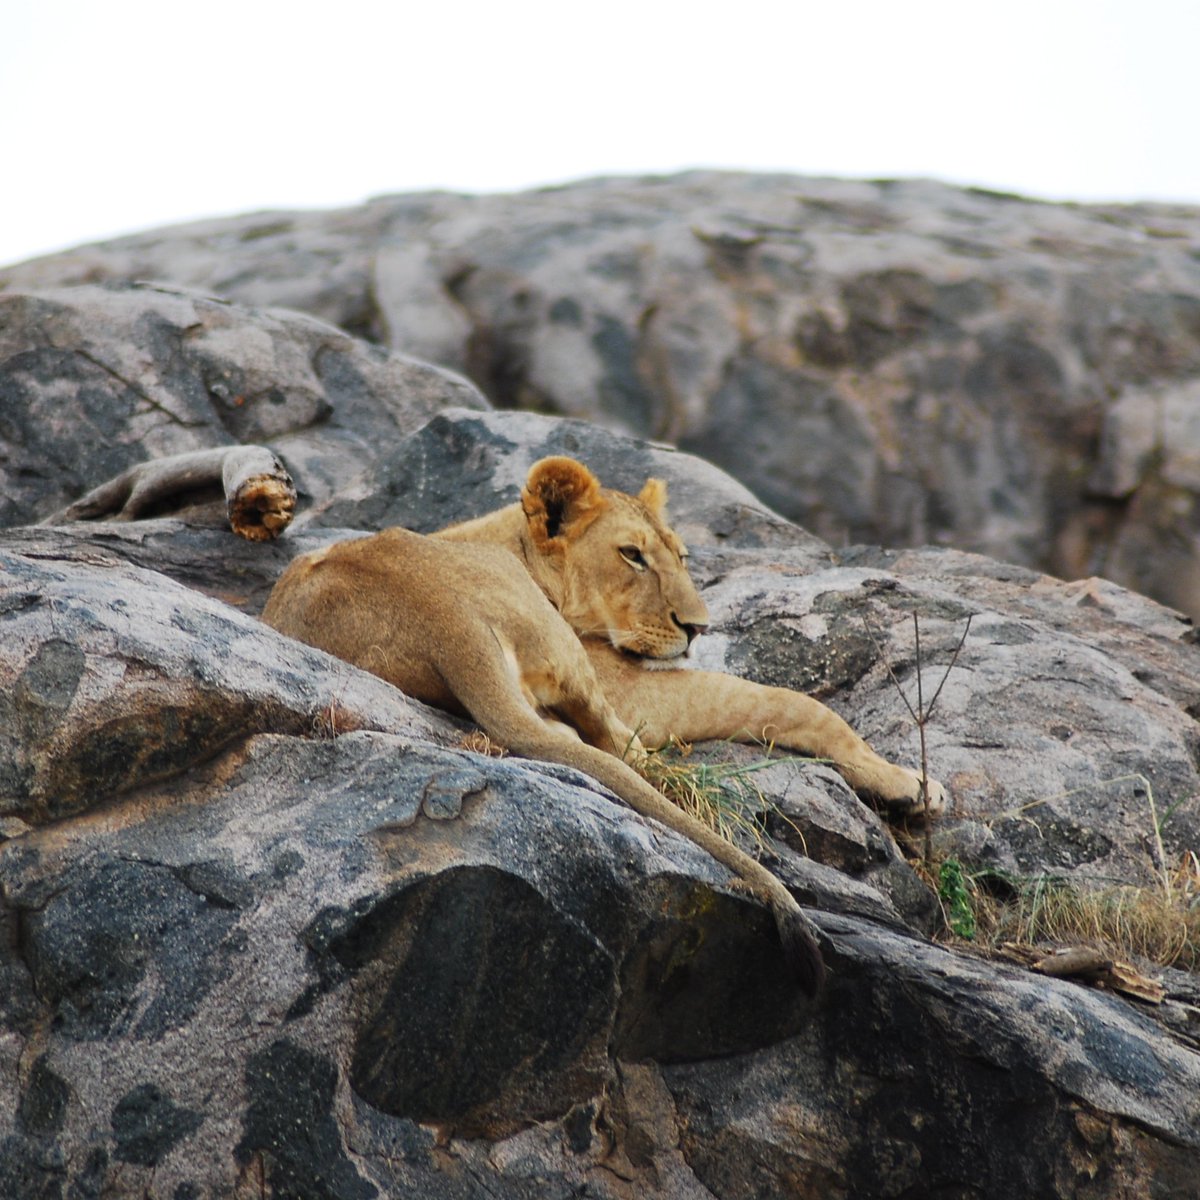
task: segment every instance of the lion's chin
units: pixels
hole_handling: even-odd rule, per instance
[[[644,652],[628,645],[613,643],[623,656],[644,669],[651,670],[665,670],[683,666],[690,657],[691,645],[686,646],[682,649],[664,654]]]
[[[652,671],[671,670],[679,669],[691,665],[689,657],[685,652],[669,658],[653,658],[643,657],[638,660],[638,664],[641,668]]]

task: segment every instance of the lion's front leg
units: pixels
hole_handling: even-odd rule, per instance
[[[605,649],[588,644],[589,655],[608,697],[625,723],[638,730],[647,745],[658,746],[673,737],[683,741],[716,740],[761,741],[830,761],[858,794],[877,800],[893,813],[940,815],[947,805],[947,792],[937,780],[929,780],[927,803],[919,771],[891,763],[881,756],[834,711],[803,693],[762,685],[722,673],[683,669],[647,670],[621,659]]]
[[[864,753],[853,756],[851,760],[844,763],[833,760],[839,771],[856,792],[879,799],[891,813],[902,815],[927,815],[937,817],[944,813],[948,800],[948,795],[944,786],[933,778],[928,778],[923,789],[921,771],[890,763],[872,750],[868,743],[859,737]],[[783,740],[777,738],[776,745],[787,745]]]
[[[891,763],[876,752],[843,718],[823,704],[807,695],[781,688],[768,687],[726,676],[733,680],[732,697],[737,697],[735,706],[746,719],[749,737],[762,739],[779,747],[799,751],[830,761],[857,793],[882,803],[892,814],[940,816],[948,805],[945,786],[930,777],[923,787],[921,771]]]

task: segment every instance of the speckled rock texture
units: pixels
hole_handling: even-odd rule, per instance
[[[46,517],[86,491],[142,460],[219,446],[268,441],[278,446],[303,484],[303,498],[309,506],[331,491],[331,478],[342,495],[373,491],[372,469],[390,440],[414,430],[447,404],[488,407],[476,389],[453,373],[364,343],[331,326],[297,313],[249,310],[205,294],[167,286],[132,284],[62,289],[33,294],[0,293],[0,527]]]
[[[272,582],[295,552],[391,522],[428,530],[511,501],[530,463],[546,453],[576,454],[612,486],[636,490],[649,474],[665,479],[714,627],[697,645],[697,663],[819,693],[892,758],[915,763],[918,739],[888,672],[913,692],[917,612],[926,673],[939,677],[971,616],[971,628],[928,730],[931,765],[956,798],[933,840],[995,871],[1152,883],[1158,868],[1147,803],[1155,797],[1167,859],[1200,845],[1199,656],[1190,621],[1100,579],[1071,583],[958,550],[833,550],[701,459],[577,420],[491,410],[457,377],[384,354],[314,322],[152,290],[88,288],[52,300],[73,344],[104,344],[127,382],[94,391],[64,382],[55,408],[4,407],[2,419],[41,436],[42,481],[12,495],[0,544],[0,1197],[225,1198],[645,1198],[1187,1196],[1200,1172],[1200,991],[1193,976],[1163,971],[1164,1004],[1145,1006],[940,943],[942,910],[889,829],[826,765],[780,756],[754,776],[775,809],[763,854],[818,924],[831,982],[815,1003],[798,997],[782,966],[774,923],[702,850],[633,814],[591,780],[563,768],[476,753],[467,728],[343,663],[284,638],[255,620]],[[256,432],[288,462],[306,499],[292,528],[274,543],[250,543],[190,516],[56,527],[33,523],[105,474],[87,448],[113,438],[126,462],[195,444],[153,442],[140,425],[215,445],[233,439],[208,391],[183,410],[195,373],[171,374],[184,342],[138,336],[181,304],[191,320],[224,322],[226,347],[206,370],[231,369],[264,329],[318,331],[345,361],[374,362],[392,383],[324,389],[307,418]],[[761,761],[764,751],[717,746],[696,753]],[[35,394],[46,397],[56,384],[44,359]],[[114,330],[111,305],[138,318]],[[159,410],[191,412],[186,430]]]
[[[1061,205],[921,181],[856,182],[788,176],[698,173],[662,178],[597,180],[511,196],[414,195],[386,197],[336,212],[255,214],[143,234],[0,270],[0,289],[11,291],[107,280],[157,279],[203,288],[247,304],[302,309],[359,336],[469,374],[494,404],[584,417],[690,449],[734,474],[773,507],[836,545],[862,540],[887,545],[946,544],[1072,578],[1099,573],[1200,617],[1200,418],[1200,210],[1182,206]]]

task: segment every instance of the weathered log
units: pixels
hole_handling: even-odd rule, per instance
[[[1166,992],[1162,984],[1138,971],[1132,964],[1113,957],[1109,952],[1094,947],[1080,946],[1060,950],[1043,957],[1032,964],[1033,970],[1043,974],[1061,978],[1073,978],[1134,997],[1153,1004],[1162,1004]]]
[[[1057,950],[1046,955],[1034,954],[1030,963],[1033,970],[1052,977],[1072,979],[1122,993],[1153,1004],[1161,1004],[1165,997],[1165,989],[1161,983],[1145,975],[1130,963],[1114,957],[1110,951],[1092,946],[1077,946]]]
[[[252,541],[272,540],[291,523],[297,497],[293,481],[281,461],[267,448],[256,445],[237,445],[185,453],[136,464],[45,520],[43,524],[106,519],[129,521],[148,514],[170,500],[186,500],[206,491],[223,490],[229,524],[235,534]]]
[[[1109,951],[1089,946],[1078,946],[1054,951],[1039,958],[1033,965],[1033,969],[1047,975],[1061,978],[1070,977],[1094,977],[1112,969],[1115,961]]]

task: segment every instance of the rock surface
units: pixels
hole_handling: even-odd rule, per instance
[[[1200,210],[1177,206],[1054,205],[926,182],[853,182],[795,177],[697,173],[668,178],[593,181],[514,196],[392,196],[338,212],[259,214],[146,233],[0,271],[0,289],[17,290],[105,280],[159,279],[209,289],[247,304],[302,309],[357,335],[468,373],[495,404],[598,419],[616,428],[677,443],[730,470],[767,502],[836,545],[861,540],[890,545],[948,544],[1073,578],[1100,573],[1200,617],[1200,420]]]
[[[486,408],[486,402],[470,384],[448,371],[362,343],[335,328],[296,313],[248,310],[210,296],[165,286],[134,284],[0,295],[0,527],[40,519],[139,461],[216,446],[271,441],[303,484],[303,499],[311,508],[336,491],[342,496],[374,491],[373,473],[391,439],[413,430],[447,404]]]
[[[1188,1195],[1200,1168],[1200,989],[1191,976],[1164,971],[1165,1003],[1147,1007],[940,945],[941,909],[884,826],[825,765],[782,757],[754,776],[774,804],[768,860],[818,922],[832,982],[818,1003],[801,1002],[782,973],[774,925],[701,850],[637,817],[576,772],[467,750],[464,727],[342,663],[281,637],[253,619],[281,568],[296,551],[394,521],[429,529],[511,501],[529,463],[547,453],[575,453],[615,487],[664,477],[715,627],[698,645],[698,663],[820,693],[889,756],[915,762],[918,741],[886,668],[914,687],[913,612],[919,613],[926,675],[939,676],[971,615],[971,630],[929,729],[932,769],[952,786],[957,806],[936,834],[965,859],[1011,872],[1153,883],[1157,866],[1147,801],[1156,799],[1167,858],[1200,846],[1196,723],[1200,661],[1190,622],[1153,602],[1096,579],[1073,584],[955,550],[831,550],[701,460],[575,420],[487,410],[455,377],[392,359],[306,320],[342,349],[427,383],[410,412],[406,393],[326,389],[316,423],[265,437],[291,463],[309,503],[278,542],[253,544],[189,517],[0,531],[0,1196],[222,1197],[653,1198]],[[152,324],[167,305],[210,303],[146,290],[85,289],[53,301],[74,320],[73,345],[108,337],[110,302]],[[80,389],[62,386],[58,419],[22,414],[44,437],[47,461],[77,463],[79,490],[97,481],[77,438]],[[115,428],[128,459],[150,454],[125,388],[91,394],[95,428]],[[116,333],[109,353],[150,355],[138,378],[167,377],[181,344]],[[230,355],[287,317],[217,305]],[[53,480],[12,495],[11,521],[32,522],[71,489]],[[195,437],[217,444],[230,433],[197,400]],[[153,397],[168,408],[187,395],[187,372]],[[354,443],[358,468],[338,491],[338,463]],[[698,752],[760,760],[762,750],[713,747]]]

